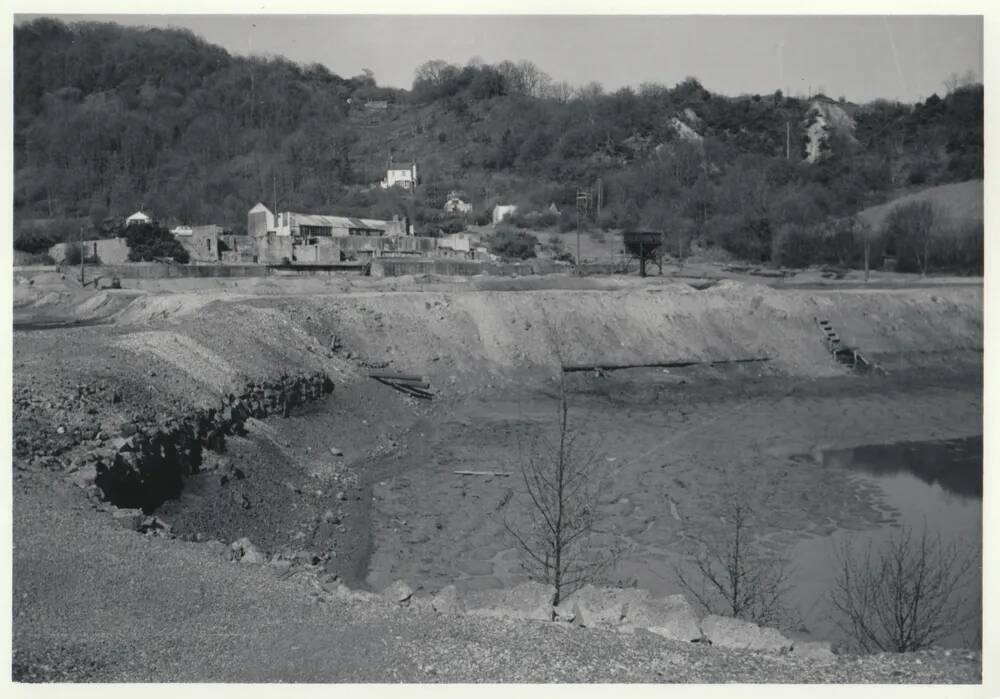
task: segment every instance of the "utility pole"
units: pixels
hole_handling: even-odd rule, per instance
[[[276,188],[276,173],[272,172],[273,197],[274,207],[274,213],[277,217],[278,210]]]
[[[576,197],[577,220],[576,235],[576,265],[578,270],[580,263],[580,233],[583,215],[589,207],[590,193],[578,189]]]
[[[84,260],[85,256],[84,245],[84,228],[81,224],[80,229],[79,251],[80,253],[80,278],[81,286],[85,286],[84,267]]]
[[[870,248],[869,233],[866,227],[864,242],[864,256],[865,274],[864,279],[866,283],[869,281],[869,272]]]

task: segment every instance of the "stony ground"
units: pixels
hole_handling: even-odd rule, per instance
[[[111,525],[108,515],[91,508],[74,488],[43,475],[21,472],[14,485],[14,679],[18,681],[439,682],[557,681],[562,682],[791,682],[978,683],[980,656],[976,653],[942,651],[906,656],[838,657],[829,663],[751,653],[725,651],[666,640],[651,634],[624,635],[547,623],[449,616],[395,607],[387,603],[325,601],[306,576],[278,580],[273,568],[226,562],[205,545],[143,535]]]

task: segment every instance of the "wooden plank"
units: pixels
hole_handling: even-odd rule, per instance
[[[387,379],[396,381],[411,382],[426,382],[426,378],[422,376],[379,371],[369,372],[368,377],[376,379]]]
[[[410,384],[404,383],[397,383],[390,380],[379,378],[375,378],[379,382],[405,394],[424,399],[432,399],[434,394]]]
[[[619,363],[597,362],[593,363],[564,365],[562,368],[565,373],[601,370],[616,370],[638,368],[667,368],[684,367],[698,365],[716,365],[740,363],[763,362],[769,361],[770,357],[750,357],[722,360],[682,360],[641,363]]]

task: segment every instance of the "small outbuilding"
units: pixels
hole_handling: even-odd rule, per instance
[[[152,224],[152,218],[140,210],[125,219],[125,226],[147,224]]]

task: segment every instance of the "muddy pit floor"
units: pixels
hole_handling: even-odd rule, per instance
[[[728,492],[751,485],[765,498],[755,535],[762,549],[780,556],[804,537],[823,537],[838,529],[863,531],[894,521],[895,513],[882,502],[878,488],[842,469],[823,468],[819,449],[965,436],[977,431],[982,411],[981,376],[976,365],[942,362],[939,367],[897,370],[886,377],[845,377],[815,381],[757,374],[757,369],[649,369],[567,377],[571,423],[598,458],[601,530],[587,542],[593,555],[612,546],[622,552],[604,583],[640,586],[657,594],[680,592],[673,569],[718,519]],[[325,568],[350,584],[378,590],[401,578],[423,595],[452,583],[466,591],[508,587],[526,579],[515,543],[504,526],[525,521],[528,504],[518,469],[530,436],[552,432],[556,422],[557,394],[554,383],[540,382],[514,392],[480,393],[454,404],[433,404],[407,399],[371,381],[341,390],[325,402],[285,420],[272,420],[231,443],[222,459],[246,476],[220,484],[222,469],[193,478],[183,498],[163,506],[160,513],[180,533],[230,541],[246,535],[268,552],[310,551],[325,557]],[[510,473],[506,476],[463,476],[460,470]]]
[[[898,441],[941,439],[977,433],[983,408],[977,372],[943,368],[936,371],[905,371],[886,378],[848,377],[817,381],[745,376],[699,376],[697,372],[628,371],[601,379],[581,374],[570,381],[570,421],[598,458],[600,530],[588,543],[596,555],[612,546],[622,552],[603,582],[638,586],[660,595],[680,592],[674,571],[706,530],[716,524],[726,499],[736,489],[754,488],[762,504],[754,536],[765,551],[781,556],[803,537],[824,537],[839,529],[862,531],[894,522],[897,514],[883,502],[878,487],[841,469],[823,467],[819,449]],[[558,403],[555,390],[542,388],[515,398],[466,401],[456,412],[419,419],[405,437],[407,450],[391,453],[366,467],[372,481],[373,547],[366,581],[377,590],[400,578],[432,592],[451,582],[464,591],[508,587],[526,579],[516,544],[504,526],[525,521],[529,505],[519,469],[530,434],[554,433]],[[454,471],[508,472],[508,476],[462,476]]]

